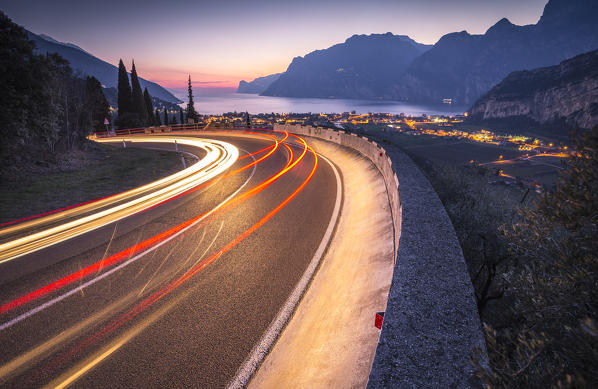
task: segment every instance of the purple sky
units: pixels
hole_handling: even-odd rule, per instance
[[[188,73],[192,75],[195,87],[233,87],[242,79],[249,79],[285,70],[294,56],[302,56],[315,49],[322,49],[343,41],[351,35],[390,32],[409,36],[419,42],[433,44],[445,33],[466,30],[471,33],[482,33],[502,17],[506,17],[516,24],[537,23],[547,0],[335,0],[306,0],[296,1],[274,0],[202,0],[196,1],[170,0],[106,0],[100,1],[74,0],[0,0],[0,7],[13,21],[38,34],[46,34],[60,41],[73,43],[102,59],[116,65],[121,57],[128,65],[134,57],[139,75],[172,88],[184,86]]]

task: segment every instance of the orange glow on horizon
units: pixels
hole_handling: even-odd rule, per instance
[[[271,69],[271,71],[263,71],[259,73],[252,72],[248,72],[242,75],[220,74],[209,73],[196,69],[185,70],[173,69],[166,69],[159,67],[142,67],[137,65],[140,77],[158,84],[163,87],[173,89],[187,88],[187,84],[188,76],[191,75],[192,83],[192,88],[237,88],[240,80],[251,81],[257,78],[284,71],[284,69]]]

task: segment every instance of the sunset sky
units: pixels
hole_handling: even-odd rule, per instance
[[[250,80],[256,77],[284,71],[294,56],[302,56],[316,49],[322,49],[343,41],[351,35],[390,32],[409,36],[419,42],[433,44],[445,33],[466,30],[471,33],[482,33],[502,17],[506,17],[516,24],[537,23],[547,0],[374,0],[367,1],[341,0],[330,1],[318,0],[287,1],[281,0],[202,0],[198,1],[168,0],[99,1],[73,0],[0,0],[0,7],[13,21],[38,34],[46,34],[60,41],[73,43],[100,58],[116,65],[121,57],[128,66],[134,57],[139,75],[168,87],[177,89],[185,85],[187,74],[191,74],[196,87],[236,87],[240,79]]]

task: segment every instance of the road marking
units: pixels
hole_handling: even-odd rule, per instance
[[[236,373],[234,377],[226,388],[242,388],[246,387],[253,375],[257,370],[278,338],[294,311],[301,299],[317,269],[332,237],[340,212],[342,197],[342,185],[339,173],[336,168],[329,159],[318,153],[332,168],[336,177],[337,189],[336,199],[332,216],[322,240],[308,267],[290,295],[285,302],[270,325]]]

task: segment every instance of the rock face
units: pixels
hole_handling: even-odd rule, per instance
[[[578,126],[589,130],[598,124],[598,49],[565,61],[556,66],[547,67],[529,71],[520,71],[512,73],[476,102],[470,110],[472,121],[498,120],[515,122],[523,120],[543,125],[563,123],[568,126]]]
[[[555,65],[567,58],[598,48],[598,2],[594,0],[550,0],[545,7],[542,17],[536,25],[518,26],[513,24],[506,19],[502,19],[482,35],[471,35],[464,31],[443,36],[432,49],[413,61],[395,88],[397,97],[402,100],[429,102],[439,101],[443,98],[451,98],[459,104],[470,104],[512,71],[532,69],[545,66]]]
[[[252,81],[248,82],[244,80],[240,81],[238,86],[237,93],[256,94],[260,94],[266,90],[269,86],[279,78],[282,73],[277,73],[270,75],[266,76],[257,78]]]
[[[407,67],[412,60],[430,48],[430,46],[417,43],[409,37],[387,34],[355,35],[348,39],[344,43],[335,45],[327,49],[312,52],[303,57],[296,57],[282,75],[264,91],[263,95],[272,96],[299,97],[344,98],[390,99],[389,86],[397,82],[400,75]]]
[[[294,59],[284,74],[265,91],[263,95],[295,97],[326,97],[398,100],[426,103],[439,103],[445,98],[451,98],[457,105],[469,105],[513,71],[525,70],[554,65],[566,59],[598,48],[598,0],[549,0],[542,16],[536,25],[518,26],[503,18],[482,35],[472,35],[464,31],[445,35],[431,48],[417,43],[405,36],[386,35],[354,36],[344,43]]]
[[[39,54],[52,53],[57,53],[68,60],[73,71],[77,72],[84,76],[88,75],[96,77],[106,88],[117,87],[118,69],[117,67],[94,56],[73,44],[59,42],[46,35],[37,35],[28,31],[28,38],[34,42],[36,46],[35,52]],[[180,103],[181,101],[164,88],[156,83],[140,78],[139,78],[142,89],[146,87],[151,95],[165,101],[173,103]]]

